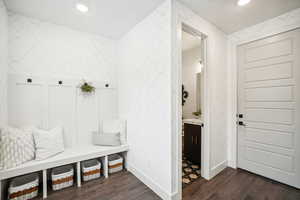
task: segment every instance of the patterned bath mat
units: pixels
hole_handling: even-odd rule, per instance
[[[183,156],[182,171],[182,186],[184,187],[190,184],[200,178],[201,178],[201,171],[200,166],[189,161],[184,157]]]

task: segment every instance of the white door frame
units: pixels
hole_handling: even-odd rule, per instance
[[[204,117],[203,119],[204,127],[202,127],[201,140],[201,176],[205,178],[209,180],[209,177],[204,175],[207,175],[206,170],[208,165],[206,164],[207,159],[209,162],[209,154],[206,153],[210,150],[206,148],[207,136],[210,134],[205,134],[206,129],[204,128],[209,125],[208,124],[208,120],[206,116],[208,111],[207,107],[207,91],[206,87],[207,83],[207,74],[206,76],[207,70],[207,36],[191,26],[187,25],[186,23],[182,23],[182,30],[183,30],[191,34],[196,36],[201,37],[202,43],[201,42],[203,52],[201,52],[202,54],[203,71],[204,85],[204,89],[203,93],[204,97],[203,115]],[[182,84],[182,62],[180,63],[181,71],[180,75],[181,77],[181,86]],[[180,145],[181,151],[182,153],[182,145]],[[182,51],[182,46],[180,49],[181,53]],[[182,52],[181,54],[181,61],[182,59]],[[182,99],[181,95],[179,99]],[[180,123],[182,123],[182,120],[180,120]],[[179,106],[182,108],[182,105]],[[182,131],[183,130],[181,130],[180,135]],[[181,140],[180,144],[182,144]],[[182,140],[182,136],[181,139]]]
[[[192,26],[184,22],[180,22],[177,26],[176,31],[176,43],[174,51],[174,54],[176,62],[174,64],[172,69],[173,79],[172,77],[173,96],[174,100],[173,105],[173,117],[175,126],[173,140],[177,145],[173,146],[173,160],[175,163],[174,169],[177,175],[172,182],[174,188],[176,188],[180,197],[182,193],[182,106],[181,102],[182,78],[182,31],[183,29],[203,37],[204,45],[203,65],[204,90],[204,112],[203,110],[204,119],[203,117],[204,127],[203,126],[202,131],[201,164],[201,176],[209,181],[210,177],[210,169],[209,171],[210,163],[210,134],[204,134],[209,132],[209,115],[210,111],[209,102],[209,90],[206,88],[209,88],[208,72],[207,57],[207,49],[208,37],[199,30],[196,29]]]
[[[262,24],[257,25],[257,27],[251,27],[248,31],[240,32],[240,34],[234,35],[229,36],[228,49],[228,68],[229,92],[229,108],[228,117],[229,121],[228,128],[228,165],[233,168],[237,168],[237,158],[238,154],[237,149],[238,143],[237,139],[238,135],[237,128],[238,128],[236,123],[237,119],[236,115],[238,112],[238,84],[238,76],[237,53],[237,47],[244,44],[258,40],[278,34],[300,28],[300,22],[293,23],[290,21],[285,21],[285,23],[276,23],[277,18],[265,22],[264,25],[265,27],[269,26],[269,29],[265,29],[268,31],[259,33],[259,28],[262,27]],[[295,18],[291,20],[296,20]],[[279,20],[282,18],[278,18]]]

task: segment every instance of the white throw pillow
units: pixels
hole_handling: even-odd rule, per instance
[[[111,133],[113,134],[120,133],[120,140],[122,145],[126,144],[127,142],[126,125],[126,121],[116,119],[118,120],[103,120],[102,123],[102,133],[107,133],[107,134]]]
[[[33,139],[32,131],[28,130],[27,131],[15,128],[10,127],[0,128],[0,169],[7,169],[12,168],[34,159],[35,153],[35,147]]]
[[[64,151],[63,131],[62,127],[58,127],[48,131],[39,129],[35,129],[33,134],[36,148],[36,160],[43,160],[58,154]]]
[[[120,133],[100,133],[94,132],[93,135],[93,143],[94,145],[109,146],[117,146],[121,145],[120,137]]]

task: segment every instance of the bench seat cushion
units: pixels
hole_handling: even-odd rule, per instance
[[[66,148],[64,152],[57,155],[44,160],[38,161],[36,160],[30,161],[17,167],[5,170],[0,170],[0,179],[2,180],[17,176],[43,170],[74,163],[81,161],[93,159],[102,157],[108,155],[122,152],[130,150],[128,145],[114,146],[104,146],[88,145],[86,146],[81,146],[70,148]]]

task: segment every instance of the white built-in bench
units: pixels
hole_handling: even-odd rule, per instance
[[[3,189],[6,182],[11,178],[35,172],[43,172],[43,197],[47,198],[47,170],[52,168],[69,164],[77,164],[77,186],[81,186],[80,162],[86,160],[98,158],[102,159],[104,172],[104,176],[108,178],[108,165],[107,156],[112,154],[124,152],[125,159],[125,168],[126,166],[126,153],[129,149],[128,145],[124,145],[115,147],[93,146],[92,131],[99,130],[110,132],[112,127],[113,131],[119,132],[124,141],[127,141],[126,128],[126,122],[121,120],[119,128],[115,129],[115,124],[110,125],[107,119],[114,119],[118,116],[117,107],[117,91],[114,83],[92,81],[96,89],[94,93],[88,96],[82,95],[78,86],[81,80],[56,78],[51,78],[10,74],[8,78],[8,87],[10,91],[8,95],[9,103],[8,107],[9,113],[9,123],[11,126],[22,127],[32,125],[47,130],[59,125],[64,128],[64,142],[66,148],[64,152],[48,159],[41,161],[31,161],[15,168],[0,171],[0,200],[3,200]]]
[[[48,159],[41,161],[31,161],[19,166],[18,167],[0,171],[0,189],[2,188],[2,184],[5,180],[22,175],[28,174],[30,173],[42,171],[43,175],[43,198],[47,198],[47,170],[52,168],[69,164],[73,164],[76,163],[77,167],[77,186],[81,188],[81,171],[80,162],[86,160],[98,158],[102,159],[104,174],[105,178],[108,178],[108,155],[119,153],[124,153],[125,167],[126,169],[126,153],[129,149],[129,145],[125,145],[113,147],[103,146],[88,145],[86,146],[79,146],[75,148],[67,148],[64,152],[57,155]],[[0,200],[4,199],[2,189],[1,190],[0,195]]]

